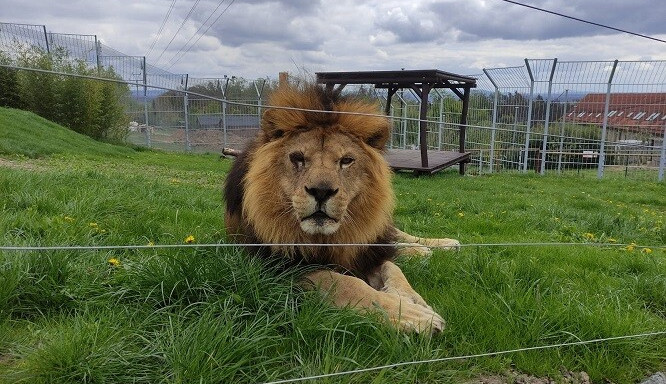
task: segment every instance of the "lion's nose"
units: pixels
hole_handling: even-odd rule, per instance
[[[337,193],[339,189],[334,189],[328,185],[321,185],[311,188],[305,187],[306,192],[315,198],[316,201],[321,204]]]

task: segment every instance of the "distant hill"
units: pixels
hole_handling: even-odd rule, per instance
[[[151,101],[159,97],[168,91],[161,89],[153,89],[149,88],[146,92],[146,96],[147,100]],[[144,97],[144,92],[142,88],[137,88],[133,86],[130,86],[130,93],[133,100],[143,101]]]
[[[135,152],[132,148],[100,142],[43,118],[31,112],[20,110],[0,107],[0,154],[10,154],[23,155],[34,158],[54,154],[70,154],[116,156],[126,156]]]

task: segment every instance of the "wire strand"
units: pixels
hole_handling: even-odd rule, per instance
[[[172,0],[172,2],[161,24],[154,40],[149,48],[149,49],[145,56],[148,57],[152,52],[158,40],[161,38],[164,27],[174,7],[177,0]]]
[[[76,250],[80,251],[87,250],[106,250],[159,249],[188,248],[222,248],[247,247],[251,248],[264,247],[390,247],[424,247],[432,249],[457,249],[479,247],[550,247],[573,246],[602,247],[632,247],[636,249],[666,249],[666,245],[648,245],[605,243],[578,243],[572,242],[568,243],[558,242],[550,243],[546,242],[522,243],[484,243],[462,244],[454,246],[448,245],[435,245],[431,246],[414,243],[399,243],[337,243],[333,244],[319,243],[231,243],[183,244],[127,245],[83,245],[39,246],[14,246],[8,245],[0,246],[0,251],[57,251]]]
[[[484,357],[497,356],[521,352],[558,348],[583,345],[611,341],[666,335],[666,331],[655,331],[655,332],[595,339],[590,340],[530,347],[518,348],[510,350],[483,353],[460,356],[403,362],[353,370],[296,378],[267,382],[262,384],[279,384],[326,378],[380,370],[410,365],[427,364]]]
[[[662,43],[666,43],[666,40],[661,39],[622,29],[598,23],[563,14],[558,12],[552,11],[537,7],[511,0],[500,0],[502,1],[513,4],[525,7],[543,12],[551,14],[570,19],[581,22],[616,31],[652,40],[657,41]]]
[[[60,72],[56,71],[10,65],[0,63],[0,67],[43,73],[54,74],[94,80],[105,81],[133,86],[143,87],[162,90],[179,92],[220,102],[229,105],[257,108],[257,104],[238,102],[186,90],[182,90],[166,87],[154,85],[140,84],[126,80],[107,78],[95,76],[84,75]],[[369,113],[341,111],[319,110],[294,107],[266,105],[262,105],[261,108],[267,108],[296,111],[321,113],[330,114],[339,114],[360,116],[388,118],[388,116],[378,113]],[[442,124],[439,122],[426,119],[404,117],[399,119],[405,121],[410,121]],[[465,127],[476,127],[485,128],[485,127],[466,124]],[[446,124],[460,126],[460,124],[454,123],[448,123]]]

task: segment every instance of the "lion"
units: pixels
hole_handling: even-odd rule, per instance
[[[363,311],[382,310],[391,324],[399,330],[422,332],[440,332],[446,323],[412,287],[393,259],[399,254],[429,254],[427,246],[456,247],[460,244],[453,239],[425,239],[411,236],[393,226],[394,195],[391,184],[392,173],[383,155],[389,135],[390,120],[379,114],[379,105],[312,84],[303,87],[281,86],[270,96],[269,109],[263,113],[259,134],[235,160],[225,183],[224,192],[226,204],[225,223],[227,234],[238,243],[266,245],[247,248],[261,255],[278,259],[291,264],[314,266],[304,277],[307,287],[321,290],[337,307],[348,307]],[[400,248],[397,242],[412,243],[409,247]]]

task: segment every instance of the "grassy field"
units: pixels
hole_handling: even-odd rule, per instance
[[[403,229],[418,235],[459,238],[463,244],[554,242],[629,244],[621,246],[466,246],[458,252],[436,251],[432,258],[397,260],[415,287],[447,321],[446,331],[434,337],[398,334],[375,317],[332,308],[316,294],[298,289],[295,273],[278,274],[234,248],[152,248],[121,250],[0,251],[0,383],[209,383],[265,382],[422,359],[430,359],[666,330],[666,185],[647,181],[566,176],[559,177],[507,174],[461,177],[452,172],[429,177],[395,176],[394,184],[398,202],[395,221]],[[214,155],[173,154],[114,146],[92,141],[27,113],[0,108],[0,246],[185,244],[187,238],[195,244],[224,242],[221,186],[231,162]],[[587,372],[594,382],[632,383],[666,367],[666,337],[655,336],[457,361],[407,366],[328,379],[319,382],[415,382],[424,383],[471,382],[482,375],[516,371],[563,381],[562,370]]]

